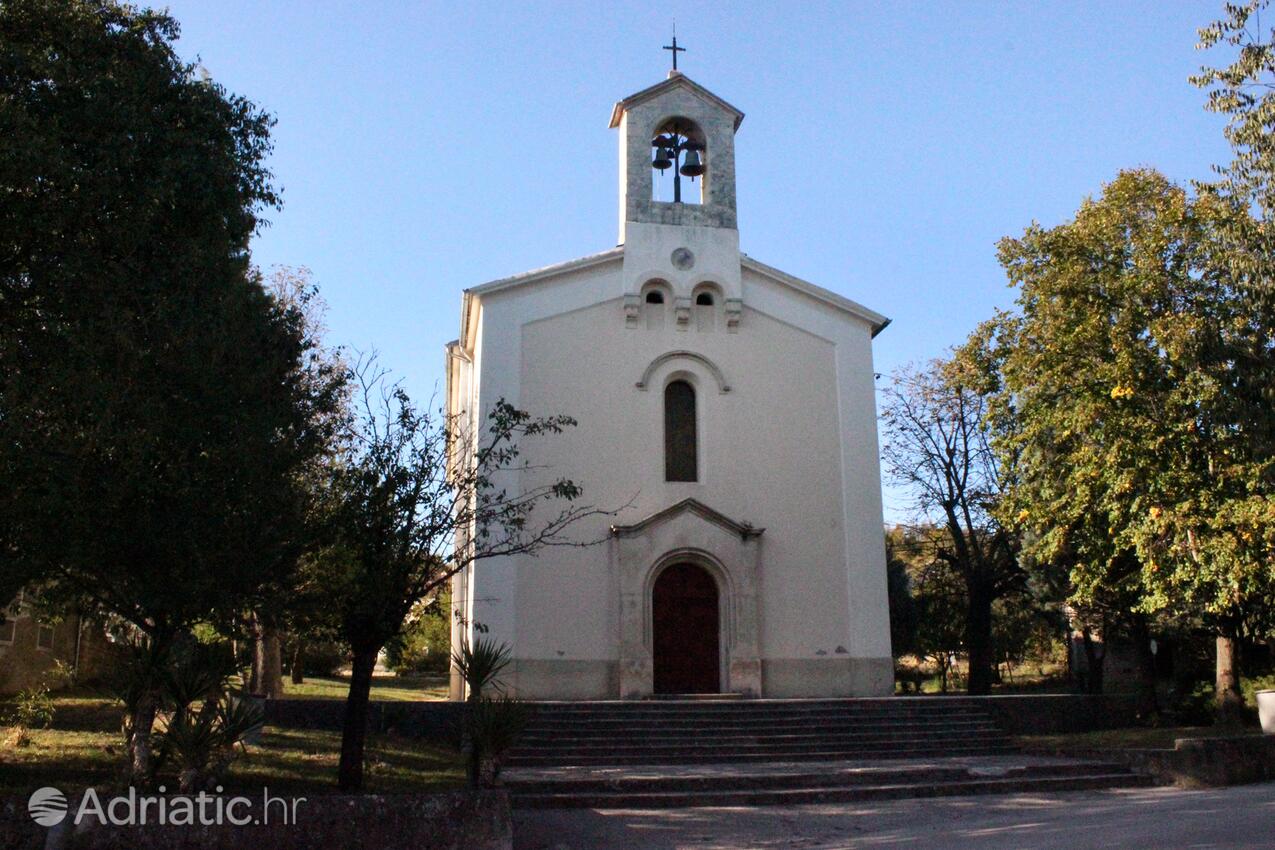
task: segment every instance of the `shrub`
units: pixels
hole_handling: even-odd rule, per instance
[[[52,667],[44,675],[43,680],[45,685],[52,690],[59,690],[71,687],[76,684],[77,673],[74,666],[62,659],[56,659]]]
[[[48,728],[52,724],[55,714],[54,703],[46,686],[40,686],[20,691],[15,698],[7,719],[8,724],[23,730]]]
[[[470,713],[469,724],[472,746],[479,755],[477,784],[482,787],[494,787],[497,783],[504,756],[514,745],[531,719],[531,707],[526,703],[501,694],[497,697],[482,697],[468,706]]]
[[[350,653],[345,644],[334,641],[308,642],[302,649],[302,661],[301,666],[305,675],[324,677],[335,675],[342,668],[348,665],[350,661]]]

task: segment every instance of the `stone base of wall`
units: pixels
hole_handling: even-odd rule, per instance
[[[464,702],[448,701],[406,702],[372,701],[368,707],[368,731],[372,733],[391,733],[440,741],[459,740],[459,732],[465,709]],[[284,728],[334,730],[342,730],[346,703],[341,700],[286,699],[266,700],[265,717],[267,725]]]
[[[1126,759],[1135,770],[1151,775],[1161,784],[1171,784],[1181,788],[1219,787],[1255,783],[1275,780],[1275,736],[1248,735],[1222,738],[1189,738],[1177,739],[1173,750],[1129,750]]]
[[[296,822],[244,825],[180,826],[152,824],[144,826],[101,825],[95,817],[76,826],[68,820],[53,828],[40,827],[28,817],[25,800],[9,799],[0,804],[0,847],[29,850],[167,850],[179,847],[188,850],[235,850],[249,845],[254,850],[283,850],[296,847],[377,848],[384,850],[415,850],[424,846],[436,850],[509,850],[512,846],[512,822],[508,795],[503,790],[419,795],[313,795],[298,804]],[[72,800],[72,812],[78,804],[78,796]]]
[[[762,691],[765,698],[823,698],[878,697],[891,695],[894,687],[892,658],[864,658],[844,656],[832,656],[827,658],[805,659],[762,659]]]

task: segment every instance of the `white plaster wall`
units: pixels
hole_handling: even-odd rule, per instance
[[[760,596],[761,655],[768,659],[834,662],[843,658],[889,658],[889,648],[869,326],[860,320],[750,271],[741,275],[745,309],[738,333],[727,333],[719,302],[712,331],[677,329],[671,305],[665,305],[663,327],[625,327],[618,263],[486,296],[481,320],[486,347],[481,363],[484,406],[502,396],[537,415],[564,413],[579,419],[579,428],[528,447],[528,458],[584,485],[586,501],[604,507],[629,506],[616,518],[600,518],[578,528],[580,539],[603,539],[611,522],[630,523],[690,496],[737,520],[764,527]],[[599,666],[618,659],[618,585],[607,569],[606,547],[546,550],[539,558],[480,564],[473,583],[474,616],[515,647],[516,658]],[[698,388],[701,475],[696,484],[663,481],[662,388],[674,374],[690,377]],[[667,362],[655,372],[646,391],[634,387],[650,361],[671,350],[693,350],[719,365],[732,391],[723,394],[702,364],[688,360]]]

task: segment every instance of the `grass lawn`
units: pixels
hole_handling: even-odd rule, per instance
[[[1028,750],[1058,752],[1084,752],[1088,753],[1121,749],[1172,749],[1177,738],[1223,737],[1238,735],[1261,735],[1261,730],[1256,727],[1229,728],[1214,726],[1168,726],[1164,727],[1138,727],[1069,734],[1020,736],[1015,740],[1018,745]]]
[[[57,696],[57,711],[52,729],[30,731],[31,744],[23,747],[0,747],[0,795],[24,795],[39,787],[50,785],[63,788],[111,783],[119,776],[124,759],[118,702],[89,695]],[[340,747],[340,732],[267,728],[259,745],[251,746],[236,760],[224,784],[228,791],[253,790],[265,787],[291,793],[321,793],[334,791]],[[460,786],[465,781],[460,756],[448,746],[395,736],[369,735],[365,767],[365,790],[373,792],[429,792]]]
[[[369,699],[376,701],[421,701],[444,700],[448,699],[448,679],[446,675],[416,677],[388,675],[374,677]],[[331,699],[346,700],[349,687],[349,677],[342,675],[327,677],[307,677],[302,685],[294,685],[285,676],[284,685],[284,697],[302,699]]]

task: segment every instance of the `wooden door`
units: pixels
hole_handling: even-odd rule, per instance
[[[656,580],[653,590],[653,633],[654,689],[656,693],[717,693],[720,689],[720,624],[718,587],[714,579],[705,569],[694,564],[676,564],[665,569]]]

